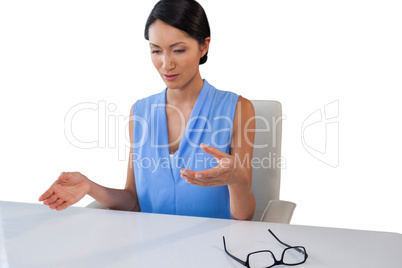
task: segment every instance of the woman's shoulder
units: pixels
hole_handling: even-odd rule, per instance
[[[232,91],[228,90],[224,90],[214,87],[216,86],[211,85],[210,86],[214,88],[215,94],[214,93],[215,98],[218,103],[228,103],[228,101],[233,100],[231,101],[237,102],[237,100],[240,96],[236,93]]]
[[[238,102],[238,106],[239,104],[243,107],[247,109],[251,109],[254,110],[254,107],[251,101],[248,99],[241,96],[239,96],[237,104]]]
[[[246,108],[250,109],[254,109],[252,102],[248,99],[240,95],[233,91],[227,90],[223,90],[215,88],[216,90],[216,95],[219,100],[225,102],[225,100],[230,99],[234,100],[237,105],[239,105],[239,104]]]

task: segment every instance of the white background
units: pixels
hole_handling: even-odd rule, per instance
[[[397,92],[402,88],[402,9],[399,1],[258,1],[200,0],[208,16],[212,32],[212,40],[208,61],[201,69],[201,75],[217,88],[232,91],[250,99],[271,99],[281,101],[286,118],[283,123],[283,157],[287,161],[282,173],[281,199],[296,202],[297,206],[292,222],[295,224],[389,231],[402,233],[400,152],[402,148],[400,118],[402,111]],[[163,90],[164,85],[151,63],[147,41],[142,37],[146,19],[156,1],[52,1],[0,1],[0,113],[1,119],[0,144],[0,200],[28,202],[36,203],[39,196],[57,178],[61,171],[79,171],[106,187],[124,188],[127,166],[125,144],[126,127],[123,121],[128,115],[132,104],[138,99]],[[74,105],[91,102],[98,110],[86,110],[75,114],[71,128],[76,138],[82,141],[98,141],[97,148],[87,149],[77,148],[65,136],[65,119]],[[312,114],[329,103],[334,116],[325,130],[325,121],[311,126],[303,132],[303,123]],[[332,166],[311,155],[308,148],[315,148]],[[83,206],[92,201],[88,196],[76,205]]]

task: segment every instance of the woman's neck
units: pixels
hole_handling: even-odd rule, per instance
[[[166,103],[169,104],[177,106],[186,106],[190,104],[194,105],[203,86],[204,82],[199,73],[188,83],[181,88],[171,89],[169,87],[166,93]]]

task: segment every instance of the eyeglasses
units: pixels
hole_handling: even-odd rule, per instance
[[[304,263],[307,259],[308,255],[304,247],[300,246],[291,246],[279,240],[275,234],[269,229],[268,230],[269,232],[278,242],[287,247],[283,250],[282,255],[280,260],[277,260],[274,255],[270,250],[266,250],[256,251],[248,254],[246,261],[243,261],[233,255],[227,251],[226,246],[225,238],[223,235],[223,240],[224,248],[225,252],[232,258],[243,265],[249,268],[267,268],[282,264],[290,266],[297,265]]]

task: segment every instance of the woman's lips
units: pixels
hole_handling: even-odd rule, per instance
[[[169,75],[165,74],[162,76],[164,76],[166,80],[171,81],[175,79],[179,76],[179,74]]]

